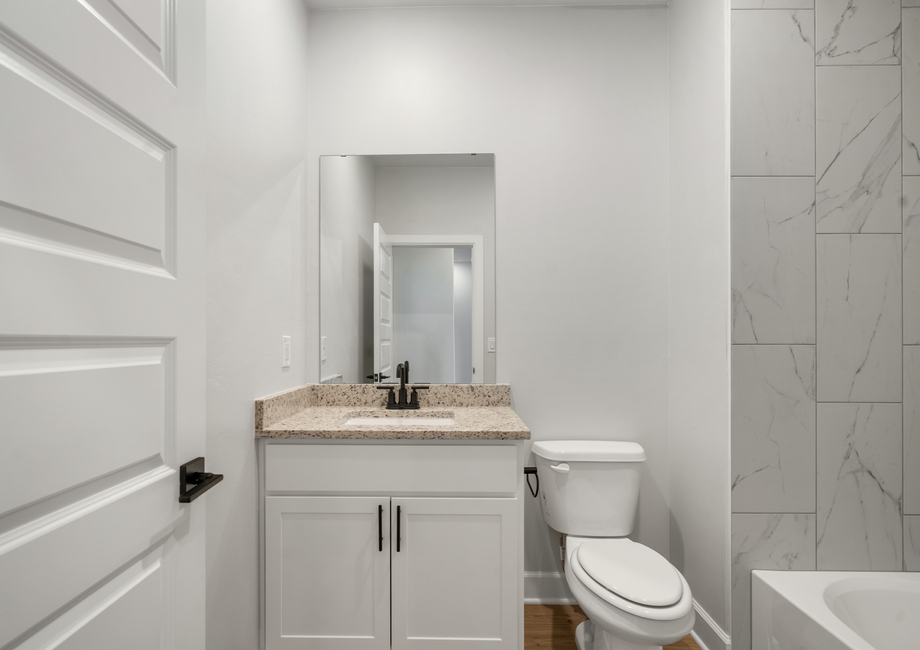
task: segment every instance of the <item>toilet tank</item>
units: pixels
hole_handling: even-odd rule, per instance
[[[632,532],[637,509],[641,463],[647,458],[643,449],[638,443],[615,441],[566,441],[538,441],[533,444],[532,450],[536,457],[540,489],[539,496],[545,521],[550,527],[559,532],[579,536],[611,537],[626,536]]]

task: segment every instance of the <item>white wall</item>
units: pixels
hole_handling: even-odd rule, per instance
[[[377,168],[376,210],[377,218],[388,235],[481,235],[483,239],[483,340],[495,335],[495,167],[428,167],[382,166]],[[484,354],[484,369],[477,369],[482,375],[484,383],[495,383],[495,354]]]
[[[707,626],[705,617],[698,616],[695,630],[711,650],[725,645],[717,628],[728,631],[730,618],[729,533],[730,444],[729,313],[730,280],[729,271],[728,88],[728,0],[672,0],[669,9],[670,91],[670,258],[669,263],[670,443],[671,518],[670,559],[686,576],[698,605],[713,619],[716,627]]]
[[[311,12],[310,21],[311,88],[308,169],[308,238],[311,260],[317,255],[317,169],[319,154],[487,152],[496,153],[497,381],[511,383],[513,405],[536,439],[613,438],[639,441],[648,451],[635,538],[664,554],[669,553],[668,368],[668,55],[667,10],[663,7],[545,8],[450,8]],[[526,503],[525,571],[559,572],[557,539],[544,524],[535,500]],[[315,313],[317,279],[308,273],[309,315]],[[319,367],[315,348],[308,348],[308,369]],[[318,321],[311,315],[307,334],[318,338]]]
[[[453,293],[454,277],[453,248],[393,246],[393,297],[394,363],[410,360],[410,381],[417,383],[452,383],[454,379],[454,297]]]
[[[373,371],[373,236],[375,189],[375,170],[372,160],[363,156],[324,156],[321,166],[322,190],[320,194],[322,218],[321,295],[333,297],[323,303],[321,313],[321,332],[326,338],[326,360],[321,363],[320,379],[341,374],[343,383],[365,383],[365,377]]]
[[[305,170],[307,58],[307,12],[301,0],[253,2],[246,0],[209,0],[207,4],[208,146],[207,464],[209,471],[223,473],[224,481],[204,497],[207,507],[207,648],[215,650],[253,650],[258,647],[258,561],[256,449],[253,433],[254,398],[304,383],[303,286],[304,240],[303,223]],[[294,362],[290,369],[282,370],[280,336],[292,335]],[[316,232],[309,234],[315,245]]]

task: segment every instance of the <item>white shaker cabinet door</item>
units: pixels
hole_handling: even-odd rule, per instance
[[[517,597],[518,553],[517,500],[497,498],[394,498],[391,503],[392,527],[392,647],[396,650],[449,650],[491,648],[498,650],[517,649]]]
[[[266,650],[366,650],[388,648],[390,644],[389,571],[390,560],[389,497],[267,497],[266,503]]]

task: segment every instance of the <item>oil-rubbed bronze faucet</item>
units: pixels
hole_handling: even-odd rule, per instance
[[[407,360],[402,363],[397,365],[396,375],[400,382],[400,386],[398,394],[398,405],[400,408],[404,408],[408,405],[406,385],[408,383],[409,369],[409,362]]]
[[[398,402],[394,392],[395,386],[387,386],[379,385],[378,389],[390,391],[387,397],[387,409],[419,409],[419,399],[417,391],[430,388],[427,386],[410,386],[411,390],[411,396],[407,396],[407,385],[409,381],[409,362],[407,360],[397,365],[396,376],[400,380],[400,384],[398,394]]]

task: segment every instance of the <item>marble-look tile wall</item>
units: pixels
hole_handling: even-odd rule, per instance
[[[816,528],[814,514],[735,514],[732,518],[731,544],[732,552],[732,650],[739,647],[750,648],[750,630],[751,612],[749,606],[738,606],[749,601],[751,589],[751,570],[755,568],[773,570],[812,570],[816,568],[815,550]],[[746,635],[742,640],[739,630],[744,630]]]
[[[750,570],[920,570],[920,0],[732,0],[732,554],[732,648],[750,649]]]

